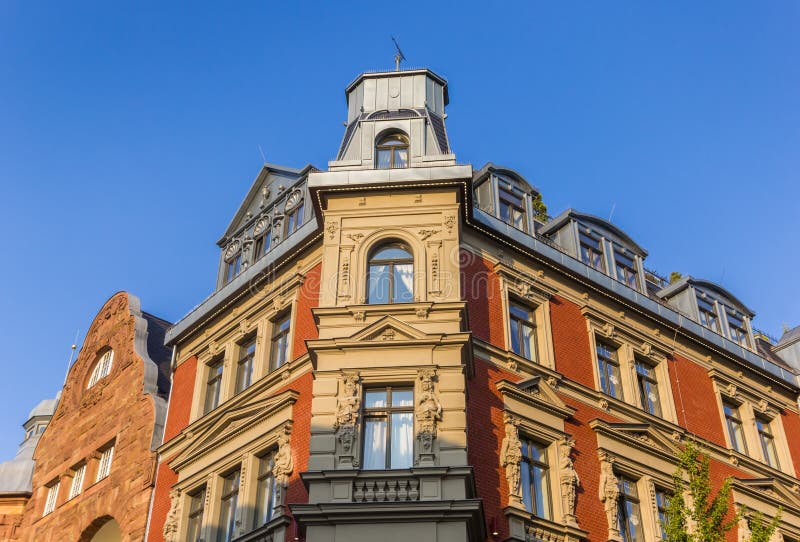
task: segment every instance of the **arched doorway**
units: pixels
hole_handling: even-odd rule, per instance
[[[104,516],[93,521],[80,537],[79,542],[121,542],[122,538],[120,526],[114,518],[109,516]]]

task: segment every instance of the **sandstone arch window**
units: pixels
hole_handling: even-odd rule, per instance
[[[404,243],[397,241],[391,241],[379,245],[370,252],[367,282],[367,303],[372,304],[403,303],[412,302],[414,298],[414,260],[410,248]]]
[[[409,141],[406,135],[399,132],[393,132],[381,137],[376,143],[376,168],[382,169],[404,168],[408,167],[408,163]]]
[[[100,380],[110,374],[113,362],[113,350],[107,349],[96,362],[92,371],[87,387],[87,389],[92,387]]]
[[[363,432],[363,455],[362,468],[368,470],[400,469],[411,468],[413,464],[413,419],[414,397],[413,389],[401,387],[380,388],[366,389],[364,393]]]

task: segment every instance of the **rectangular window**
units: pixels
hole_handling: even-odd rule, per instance
[[[730,339],[743,347],[750,348],[750,343],[749,336],[746,330],[746,327],[742,319],[738,318],[734,315],[728,314],[728,321],[730,332]]]
[[[114,446],[112,445],[104,450],[102,452],[97,471],[96,482],[104,479],[109,476],[113,459],[114,451]]]
[[[533,361],[537,361],[537,354],[536,331],[534,311],[528,307],[519,303],[509,300],[509,318],[511,349],[515,353],[525,358]]]
[[[271,226],[264,233],[260,235],[255,239],[254,248],[255,259],[257,260],[264,255],[270,250],[271,240]]]
[[[190,502],[189,505],[189,511],[187,531],[187,542],[200,542],[202,539],[202,528],[204,512],[204,507],[206,488],[204,486],[189,495]]]
[[[620,492],[618,502],[618,526],[623,542],[639,542],[643,540],[642,533],[639,499],[635,481],[623,476],[619,476],[619,486]]]
[[[747,450],[744,437],[743,426],[738,406],[728,402],[723,402],[723,407],[728,433],[731,443],[732,448],[736,451],[746,454]]]
[[[622,398],[620,370],[617,349],[603,342],[597,341],[596,348],[599,375],[601,390],[606,394],[616,398]]]
[[[206,389],[204,407],[204,413],[208,413],[219,405],[221,394],[221,388],[224,365],[224,359],[220,357],[213,361],[209,366],[209,371]]]
[[[641,408],[653,415],[658,416],[662,416],[662,412],[658,387],[658,384],[655,367],[651,364],[644,360],[636,358],[635,361],[636,374],[639,388],[640,402]]]
[[[241,265],[241,252],[234,257],[226,263],[226,277],[225,282],[228,283],[239,274],[240,269]]]
[[[580,251],[581,261],[585,264],[601,272],[606,273],[605,266],[603,257],[603,253],[601,245],[601,241],[595,239],[583,233],[579,233],[580,247]]]
[[[634,289],[638,289],[638,278],[634,259],[619,251],[615,251],[616,276],[619,281]]]
[[[517,229],[527,232],[527,219],[524,198],[522,193],[506,183],[500,181],[498,184],[500,219]]]
[[[370,470],[397,469],[411,468],[413,461],[413,388],[394,388],[385,388],[364,390],[364,422],[363,469]]]
[[[70,488],[68,499],[71,499],[79,495],[82,491],[83,482],[85,475],[86,468],[86,464],[83,464],[75,469]]]
[[[252,382],[253,367],[256,345],[256,339],[253,337],[239,345],[239,360],[237,364],[236,383],[236,394],[249,387]]]
[[[699,297],[697,299],[700,322],[702,325],[715,332],[720,333],[720,328],[715,305],[707,300]]]
[[[767,464],[772,467],[778,469],[780,468],[776,447],[770,425],[770,421],[759,417],[756,417],[756,425],[764,459]]]
[[[60,481],[57,481],[48,487],[48,492],[43,514],[44,517],[49,514],[55,510],[60,486]]]
[[[552,519],[549,485],[549,466],[547,462],[547,451],[545,446],[536,442],[522,439],[521,483],[523,502],[527,510],[536,516],[546,519]]]
[[[291,211],[287,214],[286,223],[287,224],[286,237],[287,237],[293,233],[302,226],[303,222],[304,203],[301,202]]]
[[[273,454],[270,453],[260,458],[256,493],[256,506],[253,529],[256,529],[270,522],[273,518],[274,509],[276,504],[275,480],[273,475],[274,459]]]
[[[240,471],[236,470],[223,478],[223,483],[220,507],[220,514],[219,527],[217,539],[218,542],[229,542],[234,538],[236,525],[236,513],[237,509],[240,480]]]
[[[661,539],[666,540],[667,536],[666,527],[669,521],[668,513],[669,503],[669,492],[657,487],[655,491],[658,527]]]
[[[287,314],[279,318],[272,322],[272,333],[270,359],[270,370],[275,370],[285,364],[288,360],[288,345],[290,326],[290,316]]]

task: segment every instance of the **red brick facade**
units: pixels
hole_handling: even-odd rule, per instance
[[[146,331],[163,343],[163,322],[138,312],[138,300],[123,292],[115,295],[102,308],[90,328],[78,358],[71,368],[56,411],[35,452],[36,467],[33,479],[33,494],[26,508],[22,540],[34,542],[88,541],[103,525],[112,520],[119,525],[122,541],[139,541],[144,537],[156,462],[155,448],[161,435],[154,435],[157,419],[157,402],[164,403],[166,391],[162,380],[162,396],[144,393],[146,365],[155,363],[142,357],[157,354],[159,363],[168,363],[163,347],[148,352],[146,344],[135,343],[135,330]],[[87,385],[98,358],[109,348],[114,352],[110,373],[87,390]],[[107,478],[96,481],[101,451],[113,443],[114,453]],[[81,493],[68,501],[74,466],[87,464]],[[60,489],[55,510],[42,518],[48,493],[47,485],[60,479]],[[146,371],[153,377],[155,366]]]

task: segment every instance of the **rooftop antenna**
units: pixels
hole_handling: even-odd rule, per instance
[[[616,204],[617,203],[613,202],[609,216],[608,222],[612,222],[612,218],[615,210]]]
[[[403,53],[397,41],[394,36],[390,36],[395,45],[397,50],[397,52],[394,57],[396,65],[396,71],[400,71],[400,67],[401,61],[406,60],[406,58]]]
[[[68,363],[67,371],[65,377],[64,384],[66,384],[67,379],[70,367],[71,367],[76,352],[77,346],[77,342],[79,335],[80,330],[78,329],[76,333],[75,339],[71,345],[71,351]]]
[[[266,163],[266,159],[262,148],[260,144],[258,144],[258,148],[260,152],[262,159],[263,163],[267,164]]]

